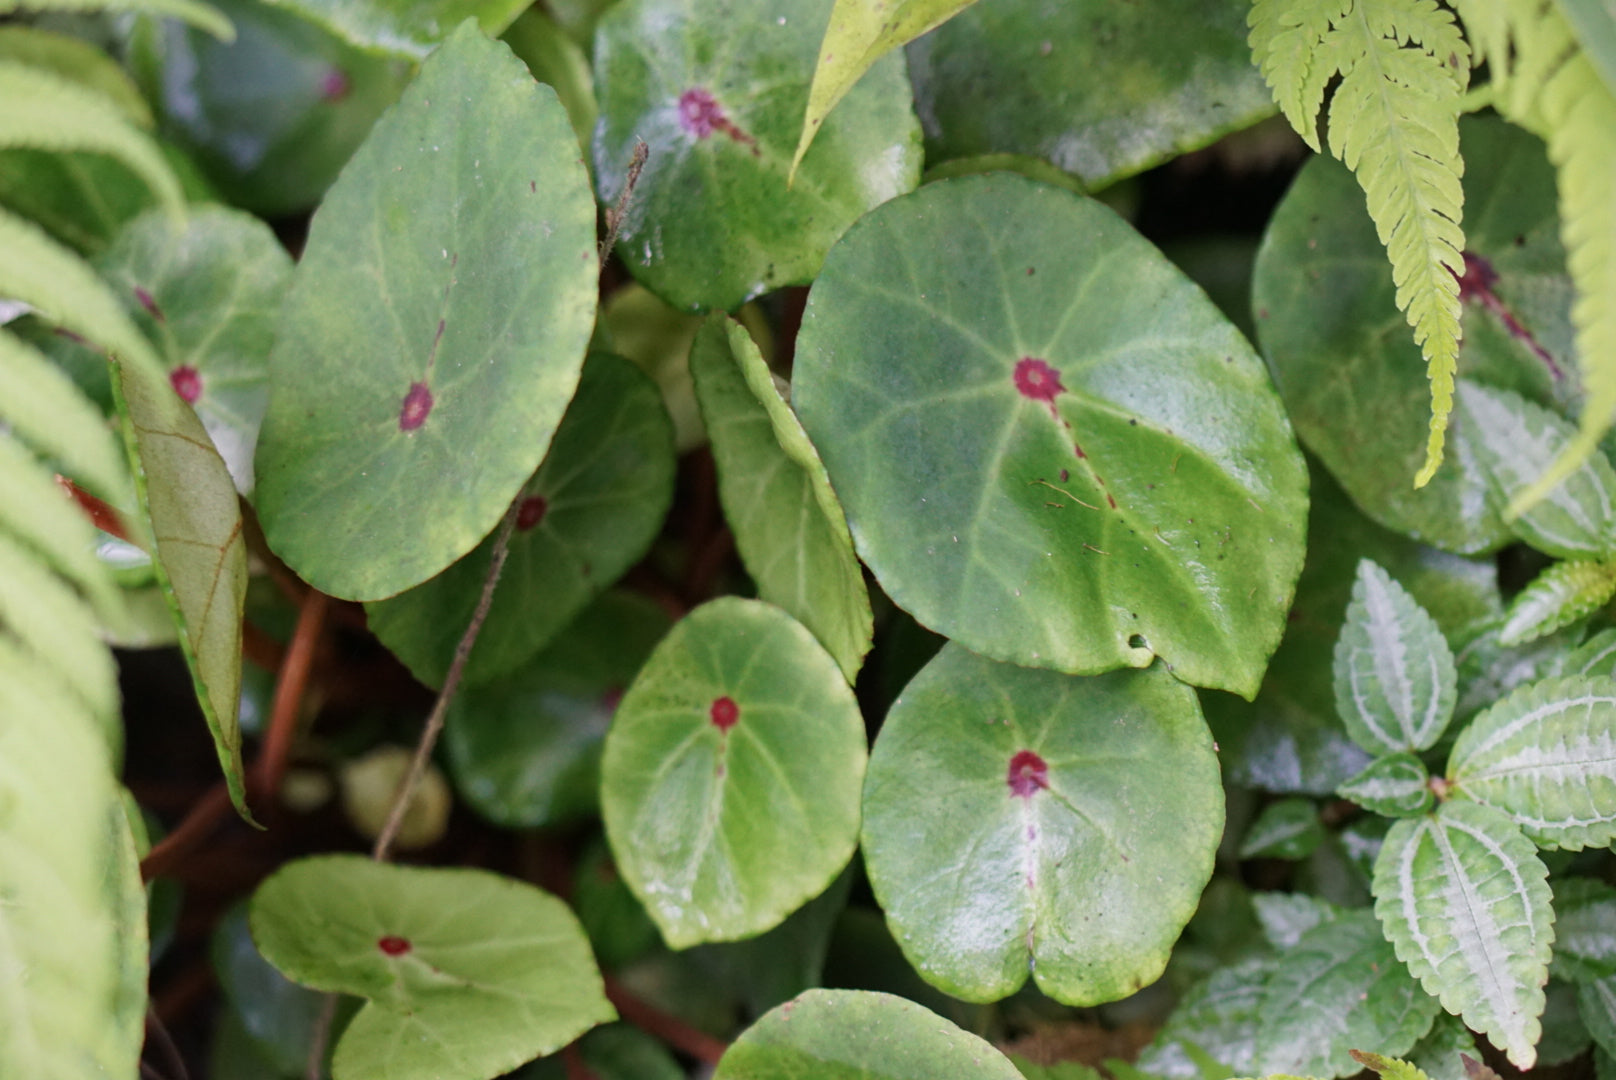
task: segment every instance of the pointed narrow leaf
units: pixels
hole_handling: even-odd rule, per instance
[[[1203,1073],[1191,1052],[1191,1048],[1239,1074],[1250,1074],[1256,1069],[1255,1048],[1262,1017],[1259,1011],[1265,985],[1277,962],[1273,956],[1255,956],[1217,970],[1187,991],[1152,1043],[1141,1054],[1137,1064],[1146,1073],[1175,1080],[1202,1080]]]
[[[1553,884],[1554,900],[1556,914],[1553,971],[1556,977],[1578,982],[1587,982],[1616,975],[1616,889],[1594,878],[1574,877],[1556,880]]]
[[[1346,621],[1335,649],[1334,680],[1337,709],[1350,734],[1363,748],[1378,754],[1429,749],[1440,738],[1454,712],[1457,678],[1452,653],[1437,624],[1399,584],[1374,562],[1361,560]]]
[[[1544,680],[1518,690],[1470,722],[1457,741],[1449,758],[1448,779],[1458,794],[1506,812],[1540,847],[1576,849],[1609,846],[1616,837],[1616,682],[1604,678],[1579,676]]]
[[[279,322],[271,364],[271,395],[257,454],[257,505],[270,546],[312,585],[346,599],[379,600],[426,581],[474,548],[492,529],[545,454],[579,377],[596,305],[595,207],[565,111],[549,88],[536,84],[519,60],[468,21],[426,60],[400,102],[380,119],[320,206]]]
[[[1414,754],[1406,752],[1379,757],[1363,771],[1339,787],[1336,793],[1373,812],[1392,817],[1415,817],[1426,813],[1433,807],[1434,795],[1429,786],[1430,776],[1423,762]]]
[[[768,930],[827,887],[853,854],[858,832],[859,799],[866,763],[864,727],[855,698],[832,658],[803,626],[773,604],[730,597],[708,602],[686,616],[657,647],[622,700],[607,734],[602,764],[601,799],[607,833],[621,873],[675,950],[706,941],[736,940]]]
[[[864,796],[863,850],[870,882],[904,955],[928,982],[965,1001],[993,1001],[1017,991],[1031,974],[1042,993],[1068,1004],[1095,1004],[1125,997],[1159,976],[1208,879],[1222,821],[1222,793],[1215,756],[1193,692],[1160,667],[1083,678],[989,661],[951,642],[912,680],[887,714],[873,753]]]
[[[1499,636],[1500,644],[1512,646],[1535,640],[1584,618],[1606,603],[1616,591],[1616,561],[1569,560],[1552,565],[1535,579],[1513,602]]]
[[[1249,828],[1242,840],[1239,854],[1241,858],[1263,857],[1295,860],[1307,857],[1325,837],[1317,806],[1310,799],[1297,797],[1280,800],[1267,806]]]
[[[579,922],[562,901],[532,886],[482,870],[400,867],[349,854],[303,858],[276,871],[253,895],[249,918],[253,939],[265,958],[286,976],[313,989],[351,994],[370,999],[344,1031],[333,1061],[333,1080],[358,1080],[385,1075],[392,1080],[485,1080],[565,1045],[588,1029],[615,1017]]]
[[[871,643],[873,622],[867,590],[842,510],[818,454],[773,382],[773,377],[744,327],[722,315],[713,315],[699,333],[690,353],[690,367],[719,475],[720,495],[741,556],[758,587],[759,598],[779,605],[809,628],[834,657],[851,684]]]
[[[1376,861],[1373,885],[1376,913],[1399,958],[1444,1007],[1493,1040],[1519,1068],[1530,1069],[1535,1062],[1553,937],[1553,915],[1546,871],[1533,846],[1505,814],[1486,806],[1456,800],[1441,804],[1433,815],[1395,822]]]

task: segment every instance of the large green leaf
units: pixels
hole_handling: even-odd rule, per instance
[[[995,663],[950,642],[915,678],[889,711],[873,752],[864,800],[863,848],[871,883],[904,954],[929,983],[968,1001],[994,1001],[1019,989],[1030,974],[1044,994],[1072,1005],[1121,999],[1157,978],[1208,880],[1222,824],[1222,792],[1211,742],[1192,692],[1161,669],[1082,677]]]
[[[672,428],[655,385],[630,362],[604,353],[591,356],[543,463],[517,495],[521,502],[501,582],[463,674],[472,686],[514,671],[552,640],[584,608],[640,558],[654,540],[672,498],[675,466]],[[480,596],[492,556],[493,538],[488,537],[473,551],[430,580],[398,596],[366,605],[369,627],[425,684],[441,686]]]
[[[1440,738],[1452,716],[1456,698],[1457,677],[1452,654],[1436,622],[1386,571],[1367,558],[1360,561],[1345,624],[1334,654],[1334,684],[1337,707],[1350,735],[1365,749],[1378,754],[1428,750]]]
[[[428,60],[397,106],[379,121],[316,213],[278,328],[271,364],[271,398],[259,443],[257,505],[270,546],[312,585],[344,598],[372,600],[394,595],[439,573],[486,537],[543,457],[579,377],[596,304],[595,209],[565,111],[508,51],[467,22]]]
[[[1141,1054],[1137,1065],[1147,1073],[1175,1080],[1203,1080],[1202,1070],[1190,1051],[1205,1055],[1239,1075],[1253,1074],[1256,1069],[1256,1047],[1264,989],[1277,961],[1271,955],[1254,956],[1219,969],[1188,990],[1149,1046]]]
[[[467,19],[474,19],[487,36],[499,36],[527,6],[524,0],[266,0],[274,6],[284,8],[322,27],[360,50],[418,60],[425,57]]]
[[[1392,271],[1352,173],[1326,155],[1309,161],[1272,218],[1257,258],[1253,294],[1259,340],[1298,434],[1373,520],[1449,551],[1478,552],[1498,547],[1509,537],[1467,440],[1473,422],[1459,406],[1443,466],[1423,489],[1410,484],[1425,458],[1430,395],[1423,360],[1396,305]],[[1556,214],[1555,174],[1538,140],[1498,119],[1469,119],[1461,124],[1467,252],[1459,373],[1463,378],[1517,391],[1543,404],[1566,407],[1579,398],[1569,311],[1572,296]]]
[[[789,188],[787,181],[831,0],[777,0],[764,16],[749,0],[621,0],[599,21],[593,62],[601,109],[592,150],[599,192],[607,206],[620,199],[637,142],[643,140],[650,152],[621,228],[618,251],[636,277],[677,308],[730,310],[770,288],[812,280],[833,241],[865,211],[915,186],[921,173],[920,135],[901,55],[879,60],[827,121]]]
[[[859,552],[893,600],[927,626],[993,658],[1077,673],[1146,666],[1158,655],[1186,682],[1254,695],[1269,655],[1278,643],[1303,553],[1306,471],[1266,375],[1243,339],[1196,288],[1103,204],[1008,173],[937,182],[866,215],[833,250],[810,296],[795,359],[794,403],[844,502]]]
[[[474,809],[498,825],[515,828],[539,826],[591,814],[598,804],[600,746],[621,696],[671,622],[656,604],[633,594],[609,591],[572,621],[555,642],[517,670],[485,685],[461,689],[446,713],[445,748],[457,790]]]
[[[341,1036],[333,1062],[333,1080],[356,1080],[384,1075],[391,1080],[484,1080],[563,1046],[593,1026],[614,1018],[581,927],[562,901],[527,884],[482,870],[400,867],[348,854],[309,857],[287,864],[258,887],[249,909],[252,938],[265,958],[289,978],[315,989],[356,995],[369,999]]]
[[[852,855],[858,837],[859,797],[866,761],[864,728],[855,699],[834,660],[802,625],[771,604],[730,597],[709,602],[686,616],[657,647],[620,703],[607,735],[602,767],[601,799],[607,833],[623,876],[673,947],[748,937],[775,926],[802,903],[822,892]]]
[[[1556,913],[1553,970],[1555,977],[1584,983],[1616,975],[1616,889],[1597,879],[1582,877],[1556,878],[1553,883],[1554,905]]]
[[[1499,635],[1501,645],[1512,646],[1532,641],[1581,620],[1606,604],[1616,592],[1616,561],[1569,560],[1551,565],[1514,599]]]
[[[918,1004],[892,995],[864,991],[813,989],[770,1012],[740,1035],[721,1060],[712,1080],[936,1080],[1021,1080],[1014,1066],[987,1042],[960,1029]]]
[[[1248,0],[1168,0],[1123,4],[1100,0],[983,0],[908,48],[917,106],[925,131],[928,161],[993,153],[1023,154],[1048,160],[1096,189],[1271,115],[1276,108],[1246,46]]]
[[[1503,812],[1482,805],[1456,800],[1442,803],[1433,815],[1395,822],[1376,861],[1373,884],[1376,913],[1399,958],[1444,1007],[1493,1040],[1517,1067],[1529,1070],[1535,1062],[1553,937],[1551,900],[1546,871],[1533,846]]]
[[[815,633],[852,683],[871,644],[873,623],[868,595],[843,512],[818,455],[773,381],[772,375],[744,327],[717,314],[699,331],[689,361],[719,476],[721,499],[741,557],[757,585],[759,598],[780,605]]]
[[[1511,816],[1540,847],[1573,849],[1609,846],[1616,837],[1616,682],[1600,677],[1550,678],[1518,690],[1480,715],[1462,731],[1450,755],[1447,778],[1460,795],[1494,807]]]

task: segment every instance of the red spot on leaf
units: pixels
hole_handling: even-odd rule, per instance
[[[537,526],[543,519],[547,510],[547,501],[541,496],[534,495],[524,499],[518,509],[516,521],[516,528],[521,531],[527,531]]]
[[[413,432],[425,422],[433,408],[434,400],[432,393],[424,382],[413,382],[402,402],[399,417],[399,430],[406,432]]]
[[[165,320],[165,316],[151,293],[143,287],[137,285],[133,288],[137,300],[146,311],[155,319],[160,322]]]
[[[727,733],[739,720],[739,709],[736,703],[727,695],[714,700],[709,711],[711,723],[722,732]]]
[[[1548,369],[1555,379],[1561,379],[1563,374],[1555,359],[1493,290],[1500,278],[1490,261],[1479,255],[1466,250],[1463,254],[1464,272],[1457,276],[1460,302],[1479,304],[1498,318],[1508,333],[1528,348]]]
[[[380,951],[390,957],[398,957],[410,953],[413,944],[406,938],[392,935],[387,935],[378,939],[377,946]]]
[[[200,398],[203,388],[200,373],[195,369],[187,365],[183,365],[172,370],[169,377],[173,388],[180,398],[189,404],[193,404]]]
[[[345,72],[337,68],[331,68],[324,76],[321,81],[321,95],[324,100],[332,103],[339,102],[347,96],[351,89],[351,83]]]
[[[1018,752],[1010,759],[1007,776],[1007,783],[1014,797],[1029,798],[1039,791],[1048,788],[1048,768],[1043,758],[1031,750],[1023,750]]]
[[[1024,356],[1015,366],[1013,380],[1017,391],[1030,400],[1052,403],[1056,395],[1066,390],[1060,380],[1060,373],[1043,360]]]
[[[701,88],[691,88],[683,93],[679,100],[679,120],[682,128],[700,139],[706,139],[716,131],[725,134],[735,141],[749,146],[754,156],[759,153],[755,140],[730,119],[709,92]]]

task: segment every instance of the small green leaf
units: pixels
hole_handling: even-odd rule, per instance
[[[1597,879],[1582,877],[1557,879],[1552,883],[1556,913],[1553,970],[1554,976],[1577,982],[1588,982],[1616,975],[1616,889]]]
[[[1379,757],[1363,771],[1339,787],[1336,793],[1375,813],[1398,818],[1419,816],[1430,811],[1434,802],[1434,795],[1429,786],[1430,776],[1423,762],[1414,754],[1405,752]]]
[[[1360,561],[1352,599],[1334,656],[1334,683],[1338,711],[1354,741],[1374,753],[1429,750],[1443,734],[1454,712],[1457,678],[1453,657],[1438,625],[1408,593],[1378,565],[1367,559]]]
[[[874,750],[864,794],[863,849],[870,882],[904,955],[928,982],[965,1001],[993,1001],[1013,993],[1032,975],[1042,993],[1068,1004],[1096,1004],[1126,996],[1157,978],[1208,880],[1222,822],[1222,796],[1215,756],[1192,691],[1161,668],[1083,678],[989,661],[951,642],[911,682],[887,714]]]
[[[1616,1053],[1616,976],[1606,976],[1601,978],[1580,982],[1577,992],[1578,1011],[1589,1033],[1602,1051],[1606,1054]]]
[[[520,503],[501,581],[463,676],[473,686],[515,671],[553,640],[579,612],[642,557],[655,538],[673,496],[675,465],[672,428],[655,385],[630,362],[608,354],[592,354],[542,465],[516,496]],[[432,579],[399,595],[365,605],[370,629],[423,683],[441,686],[461,637],[479,601],[495,543],[489,535],[478,547]]]
[[[659,644],[618,707],[607,736],[602,766],[601,799],[607,833],[623,876],[676,950],[705,941],[735,940],[767,930],[826,887],[852,856],[857,839],[860,791],[866,763],[864,726],[855,699],[832,658],[802,625],[771,604],[726,596],[693,610]]]
[[[990,1045],[913,1002],[887,994],[862,991],[814,989],[764,1015],[732,1044],[714,1072],[713,1080],[911,1080],[944,1077],[954,1080],[1021,1080],[1014,1066]]]
[[[483,1080],[562,1047],[593,1026],[615,1018],[580,926],[562,901],[529,885],[482,870],[402,867],[349,854],[308,857],[283,866],[255,891],[249,916],[253,940],[265,958],[289,978],[312,988],[369,998],[342,1035],[333,1062],[333,1080],[357,1080],[384,1074],[392,1080]]]
[[[721,499],[740,554],[757,586],[759,598],[779,605],[806,625],[834,656],[851,684],[871,643],[873,623],[868,594],[843,513],[820,458],[773,382],[773,377],[744,327],[721,315],[713,315],[698,335],[690,355],[691,371],[718,470]]]
[[[1559,674],[1616,677],[1616,629],[1606,629],[1591,637],[1567,657],[1559,669]]]
[[[1147,1073],[1175,1080],[1202,1080],[1202,1071],[1190,1050],[1208,1056],[1239,1074],[1255,1071],[1256,1042],[1261,1018],[1259,1010],[1265,985],[1277,962],[1273,956],[1254,956],[1217,970],[1187,991],[1152,1043],[1142,1052],[1137,1065]]]
[[[1318,807],[1308,798],[1288,798],[1269,804],[1247,830],[1242,840],[1239,852],[1241,858],[1263,857],[1294,860],[1306,858],[1318,845],[1325,835],[1318,814]]]
[[[1616,835],[1616,683],[1604,678],[1580,676],[1548,679],[1520,689],[1477,717],[1461,734],[1450,755],[1447,778],[1460,795],[1508,813],[1541,848],[1608,847]]]
[[[1580,620],[1606,603],[1616,592],[1616,561],[1569,560],[1552,565],[1535,579],[1512,603],[1506,620],[1499,634],[1500,644],[1512,646],[1535,640]]]
[[[1445,1008],[1494,1041],[1517,1067],[1529,1070],[1535,1062],[1553,937],[1553,914],[1546,870],[1531,843],[1503,812],[1478,804],[1455,800],[1442,803],[1433,815],[1395,822],[1376,861],[1373,883],[1376,913],[1399,958]]]
[[[468,22],[428,59],[398,105],[378,122],[317,213],[280,320],[271,365],[271,396],[257,455],[257,506],[269,545],[313,586],[346,599],[379,600],[418,585],[469,552],[490,532],[543,458],[579,377],[596,304],[595,209],[568,120],[553,91],[534,82],[519,60]]]
[[[272,4],[319,25],[360,50],[421,61],[465,21],[473,18],[486,36],[498,37],[527,6],[525,0],[268,0]]]
[[[1429,1080],[1426,1074],[1416,1065],[1398,1058],[1377,1053],[1353,1050],[1350,1055],[1351,1059],[1360,1065],[1376,1073],[1384,1080]]]

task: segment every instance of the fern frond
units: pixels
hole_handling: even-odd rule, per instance
[[[118,601],[108,572],[94,555],[95,533],[85,516],[70,502],[43,467],[9,435],[0,435],[0,533],[9,534],[100,605],[114,608]]]
[[[55,11],[78,12],[100,10],[178,18],[225,42],[235,40],[235,30],[229,19],[212,6],[192,0],[0,0],[0,15],[22,12],[42,12]]]
[[[76,388],[69,377],[41,353],[9,333],[0,333],[0,421],[47,458],[59,464],[62,471],[113,503],[127,504],[134,497],[121,448],[99,412]]]
[[[123,117],[146,131],[153,128],[155,123],[150,107],[129,74],[116,61],[88,41],[66,34],[24,25],[0,26],[0,61],[16,62],[51,72],[59,77],[105,96],[118,110]]]
[[[119,701],[114,659],[100,641],[99,624],[93,609],[59,578],[48,572],[38,560],[0,533],[0,624],[10,629],[36,661],[35,667],[55,675],[61,689],[98,717],[116,721]]]
[[[1457,364],[1461,314],[1457,276],[1463,271],[1462,190],[1457,115],[1468,81],[1469,49],[1451,14],[1432,0],[1256,0],[1250,16],[1250,45],[1281,109],[1311,146],[1319,148],[1318,117],[1329,81],[1342,78],[1329,103],[1329,150],[1355,172],[1393,269],[1397,304],[1408,320],[1427,365],[1432,394],[1432,413],[1426,460],[1414,482],[1423,487],[1441,462]]]

